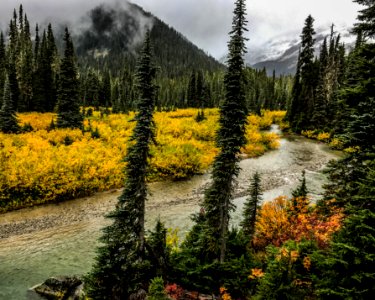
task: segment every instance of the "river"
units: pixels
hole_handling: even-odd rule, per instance
[[[82,274],[90,270],[98,243],[97,240],[100,235],[100,229],[109,222],[103,216],[113,209],[121,190],[117,190],[97,194],[93,196],[60,203],[25,209],[0,215],[0,300],[17,300],[30,299],[26,290],[52,276]],[[259,158],[245,159],[240,162],[241,170],[236,186],[234,203],[238,206],[231,219],[234,225],[239,222],[250,180],[256,170],[261,174],[264,193],[264,202],[280,195],[290,195],[290,192],[298,183],[302,170],[306,170],[307,185],[312,199],[316,199],[322,194],[322,186],[327,180],[321,172],[329,160],[338,158],[341,154],[329,150],[326,145],[297,136],[290,136],[281,138],[279,149],[267,153]],[[151,192],[146,207],[146,227],[151,228],[158,217],[169,227],[180,229],[179,234],[183,237],[191,226],[190,215],[199,210],[199,202],[202,198],[204,190],[210,182],[210,174],[204,174],[192,178],[186,181],[153,183],[149,185]],[[271,130],[280,133],[276,125]]]

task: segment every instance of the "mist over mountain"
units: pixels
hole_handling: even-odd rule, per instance
[[[140,6],[130,3],[124,5],[116,4],[102,4],[95,7],[91,10],[81,19],[81,23],[74,29],[74,38],[78,56],[83,64],[97,66],[115,71],[122,64],[134,65],[138,50],[146,31],[150,29],[156,62],[164,73],[173,76],[183,75],[187,70],[200,69],[212,71],[224,68],[221,64],[189,41],[181,34],[150,13],[144,11]]]
[[[300,44],[300,31],[294,31],[278,37],[267,42],[256,48],[250,48],[245,58],[248,65],[250,65],[257,69],[261,69],[266,68],[267,73],[271,75],[274,69],[277,75],[285,74],[286,75],[290,74],[294,75],[295,74]],[[333,31],[337,34],[340,34],[340,39],[341,43],[345,43],[346,49],[349,50],[353,45],[356,37],[350,34],[350,29],[344,26],[335,26]],[[330,37],[331,30],[329,26],[326,27],[316,29],[315,40],[315,56],[319,56],[320,48],[325,37]]]

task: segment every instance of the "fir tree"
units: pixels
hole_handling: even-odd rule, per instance
[[[235,5],[232,31],[230,33],[231,39],[228,45],[229,50],[228,63],[228,69],[224,79],[225,91],[225,99],[220,108],[220,117],[219,121],[220,127],[217,133],[217,145],[220,150],[214,161],[212,175],[213,182],[206,192],[202,206],[206,212],[205,229],[205,247],[211,251],[211,259],[218,259],[222,264],[225,260],[226,246],[230,213],[233,208],[233,203],[231,202],[233,187],[233,180],[238,175],[239,169],[237,156],[240,152],[241,147],[245,144],[246,140],[244,135],[247,118],[247,110],[245,98],[244,83],[244,63],[243,56],[246,51],[244,32],[246,31],[245,6],[245,1],[241,0],[236,0]]]
[[[298,187],[293,191],[292,190],[292,195],[294,198],[301,197],[306,198],[308,193],[308,190],[306,185],[306,181],[305,170],[303,170],[302,173],[302,178],[300,179],[300,183]]]
[[[375,26],[374,22],[375,16],[375,1],[373,0],[352,0],[355,2],[361,5],[365,6],[365,8],[359,11],[359,14],[357,18],[360,22],[355,24],[354,29],[353,31],[358,34],[359,33],[363,34],[364,37],[369,38],[373,38],[375,35]]]
[[[5,80],[6,68],[6,55],[4,37],[2,31],[0,31],[0,107],[2,106],[3,96]]]
[[[313,36],[315,33],[313,26],[314,19],[309,15],[305,21],[305,25],[302,31],[301,38],[301,50],[297,70],[301,82],[297,84],[295,91],[299,91],[293,95],[292,106],[294,109],[294,114],[290,113],[288,118],[292,120],[291,124],[294,131],[300,131],[307,128],[310,124],[310,121],[312,117],[314,106],[314,93],[316,85],[316,65],[314,62],[314,40]]]
[[[80,112],[79,97],[79,85],[75,63],[73,43],[67,28],[65,28],[65,37],[64,35],[65,47],[64,57],[61,64],[60,77],[60,83],[58,97],[58,108],[57,127],[62,128],[82,128],[83,119]]]
[[[258,212],[260,208],[260,203],[262,200],[261,184],[261,180],[260,176],[258,172],[256,172],[253,177],[251,182],[250,191],[250,197],[246,201],[244,205],[243,220],[241,224],[243,231],[247,237],[251,240],[255,230],[255,226],[256,218]]]
[[[111,82],[110,75],[108,71],[104,72],[104,73],[101,86],[102,86],[101,91],[101,101],[102,105],[106,107],[110,106],[111,102]]]
[[[146,176],[150,154],[150,144],[154,138],[154,128],[153,113],[155,102],[155,88],[154,81],[156,70],[151,61],[151,49],[149,32],[147,32],[138,68],[137,75],[140,98],[138,104],[138,113],[135,119],[137,123],[131,138],[132,143],[129,147],[125,160],[127,164],[125,168],[126,181],[123,193],[119,198],[116,210],[108,216],[113,220],[113,224],[104,229],[104,233],[101,240],[104,245],[99,249],[99,253],[93,270],[88,277],[89,285],[88,292],[91,299],[128,299],[131,294],[137,293],[141,290],[147,290],[147,285],[150,279],[154,277],[152,273],[150,263],[146,256],[145,237],[145,203],[147,195]]]
[[[5,80],[2,106],[0,110],[0,131],[4,133],[16,133],[20,131],[20,126],[19,126],[14,107],[13,100],[13,96],[11,92],[10,85],[10,84],[7,78]]]
[[[29,22],[26,13],[23,20],[20,18],[20,25],[22,29],[20,39],[20,52],[17,59],[17,63],[18,69],[17,73],[19,81],[20,93],[21,93],[18,108],[19,111],[29,111],[33,109],[32,101],[33,91],[33,53]],[[22,5],[20,8],[20,14],[22,9]]]
[[[301,120],[300,119],[300,113],[301,107],[300,103],[301,85],[301,64],[300,49],[299,52],[297,63],[296,72],[294,79],[292,90],[291,99],[286,116],[286,118],[290,123],[293,129],[294,128],[299,128],[300,126],[299,124]]]
[[[197,94],[196,87],[197,84],[196,73],[195,71],[192,71],[189,82],[188,90],[187,95],[188,99],[187,104],[188,107],[196,107],[196,98]]]
[[[328,69],[328,63],[329,55],[328,57],[327,39],[325,38],[322,46],[320,54],[319,67],[319,76],[317,89],[313,112],[312,121],[315,127],[319,129],[324,129],[327,122],[327,102],[326,77]]]

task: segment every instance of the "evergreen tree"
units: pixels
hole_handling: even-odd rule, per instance
[[[79,97],[79,85],[75,63],[73,43],[67,28],[65,28],[65,37],[64,35],[65,47],[64,57],[61,64],[59,93],[58,94],[57,127],[64,128],[82,128],[83,119],[80,112]]]
[[[296,72],[294,79],[290,104],[288,106],[288,110],[286,115],[286,119],[290,122],[292,128],[299,128],[301,107],[299,99],[300,99],[301,89],[301,62],[300,49],[299,52],[297,63]]]
[[[360,22],[355,24],[354,30],[353,30],[356,34],[361,33],[364,37],[373,38],[375,35],[375,26],[374,22],[375,16],[375,1],[373,0],[352,0],[355,2],[361,5],[365,6],[365,8],[359,11],[359,14],[357,18]]]
[[[132,143],[129,147],[125,160],[127,164],[125,168],[126,180],[123,192],[119,198],[115,211],[108,216],[113,220],[113,224],[104,229],[104,233],[101,239],[104,245],[100,249],[94,268],[88,278],[89,285],[88,292],[91,299],[128,299],[130,295],[138,293],[141,289],[146,290],[149,280],[154,277],[150,271],[151,267],[147,256],[145,244],[145,203],[147,195],[146,176],[150,155],[150,144],[154,138],[154,127],[153,114],[156,92],[154,84],[156,69],[152,64],[150,38],[149,32],[147,32],[139,64],[137,75],[140,96],[138,104],[138,113],[135,119],[137,123],[131,138]]]
[[[374,190],[375,178],[375,170],[373,162],[364,181],[361,182],[358,194],[355,196],[357,205],[349,206],[347,210],[350,214],[340,231],[335,236],[331,248],[324,256],[318,256],[320,262],[318,266],[322,273],[318,281],[318,295],[323,298],[342,299],[370,299],[374,295],[375,289],[375,230],[373,225],[375,222]]]
[[[3,96],[5,80],[6,68],[6,57],[5,44],[3,34],[1,30],[0,32],[0,107],[2,106]]]
[[[7,78],[5,80],[2,106],[0,110],[0,131],[4,133],[16,133],[20,131],[20,129],[16,115],[13,102],[13,96],[11,92],[10,85],[10,84]]]
[[[293,96],[292,107],[294,106],[295,114],[290,113],[288,117],[292,120],[291,124],[293,131],[300,131],[307,128],[310,124],[310,121],[312,117],[314,106],[314,93],[316,85],[316,64],[314,61],[314,40],[313,36],[315,33],[313,26],[314,19],[309,15],[305,21],[305,25],[302,31],[301,38],[301,50],[297,70],[301,74],[298,74],[300,78],[300,83],[297,83],[295,92],[299,91],[297,96],[296,92]]]
[[[92,70],[90,70],[87,76],[86,83],[85,104],[86,105],[93,106],[98,110],[100,105],[99,98],[99,94],[100,82],[98,77],[96,73]]]
[[[102,86],[101,93],[101,102],[103,106],[107,107],[111,105],[111,82],[110,75],[108,71],[104,72],[104,73],[101,86]]]
[[[320,129],[324,129],[327,122],[327,102],[326,95],[327,97],[326,82],[326,78],[328,65],[328,61],[329,57],[328,56],[327,39],[325,38],[322,46],[320,54],[319,67],[319,76],[317,89],[316,94],[312,119],[313,125],[314,123],[315,128]]]
[[[246,201],[244,205],[243,220],[241,224],[243,231],[247,237],[251,240],[255,230],[255,226],[256,218],[258,212],[260,208],[260,203],[262,200],[261,184],[261,180],[260,176],[258,172],[256,172],[253,177],[251,182],[250,191],[250,197]]]
[[[20,39],[20,52],[17,59],[18,70],[17,73],[19,81],[20,93],[21,93],[18,108],[19,111],[29,111],[33,109],[33,106],[31,102],[33,94],[33,53],[29,22],[25,13],[24,19],[20,19],[21,34]],[[22,6],[20,6],[20,14],[22,11]]]
[[[302,177],[300,180],[300,184],[293,192],[292,190],[292,195],[294,198],[301,197],[306,198],[308,193],[307,187],[306,185],[306,181],[305,170],[303,170],[302,173]]]
[[[374,128],[375,86],[373,78],[375,78],[375,45],[371,43],[365,43],[362,38],[361,33],[364,29],[364,36],[371,37],[374,33],[374,1],[358,1],[354,1],[366,5],[366,9],[360,11],[359,19],[362,23],[356,24],[355,29],[358,34],[356,49],[349,55],[348,68],[344,87],[340,90],[341,102],[341,124],[345,126],[343,132],[346,139],[346,146],[358,146],[360,150],[350,154],[342,160],[331,165],[329,172],[331,182],[328,186],[327,195],[328,199],[336,198],[336,205],[344,207],[347,217],[341,230],[335,235],[331,248],[324,256],[318,259],[323,262],[318,267],[323,271],[318,282],[318,295],[323,298],[370,299],[374,293],[375,271],[375,232],[374,228],[375,218],[374,193],[375,173],[375,151]]]
[[[222,264],[225,260],[226,246],[230,213],[233,208],[233,203],[231,202],[233,187],[233,180],[237,176],[239,171],[237,155],[240,153],[240,148],[245,144],[246,140],[244,135],[247,118],[247,110],[245,98],[244,83],[244,63],[243,56],[246,51],[244,32],[246,31],[245,6],[245,1],[241,0],[236,0],[235,5],[232,32],[230,32],[231,38],[228,45],[229,51],[227,72],[224,79],[225,91],[225,99],[220,108],[220,117],[219,121],[220,127],[217,133],[217,145],[220,150],[214,161],[212,175],[213,182],[206,192],[202,206],[206,212],[205,225],[205,235],[204,247],[211,251],[211,259],[218,259]]]
[[[187,104],[188,107],[196,107],[196,99],[197,95],[196,90],[197,81],[196,76],[196,72],[194,71],[192,71],[190,78],[187,95],[188,99]]]

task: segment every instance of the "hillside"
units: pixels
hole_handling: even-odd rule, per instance
[[[151,29],[151,36],[154,48],[155,59],[157,64],[165,75],[169,77],[191,74],[191,70],[198,69],[212,71],[223,69],[223,65],[207,54],[185,38],[184,36],[150,13],[143,10],[140,6],[130,3],[123,5],[115,5],[103,4],[92,9],[86,16],[81,30],[74,36],[79,61],[85,66],[93,66],[101,68],[109,68],[113,73],[117,73],[122,69],[124,65],[134,67],[140,44],[146,31]]]
[[[268,74],[271,75],[274,69],[276,71],[276,75],[289,74],[295,75],[296,66],[298,57],[298,53],[300,45],[299,31],[294,32],[290,32],[275,38],[255,48],[249,47],[249,52],[246,57],[247,63],[257,69],[261,69],[266,68]],[[350,49],[353,45],[355,39],[355,35],[350,35],[348,27],[338,26],[335,28],[335,32],[340,33],[341,39],[339,40],[345,44],[347,49]],[[315,40],[315,56],[318,56],[320,47],[325,37],[329,37],[330,33],[330,28],[328,27],[316,29]]]

